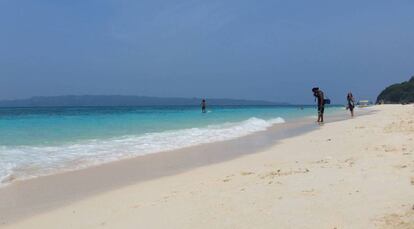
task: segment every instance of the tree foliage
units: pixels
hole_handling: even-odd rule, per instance
[[[396,84],[391,85],[381,92],[377,99],[377,102],[392,103],[414,103],[414,75],[410,80],[402,83]]]

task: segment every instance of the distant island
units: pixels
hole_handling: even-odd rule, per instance
[[[68,95],[66,96],[47,96],[33,97],[28,99],[10,100],[6,100],[0,101],[0,107],[65,107],[88,106],[196,106],[200,105],[202,98],[166,98],[158,97],[136,96],[112,95]],[[218,106],[225,105],[231,106],[244,105],[261,105],[265,106],[276,105],[290,105],[286,103],[281,103],[258,100],[248,100],[226,99],[207,99],[208,105],[214,105]]]
[[[381,92],[377,99],[377,103],[394,104],[401,104],[414,103],[414,76],[408,81],[404,81],[406,82],[391,85]]]

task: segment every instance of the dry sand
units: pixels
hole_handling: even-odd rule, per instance
[[[182,173],[146,181],[95,195],[7,225],[0,226],[2,228],[252,228],[414,228],[414,106],[387,105],[374,107],[375,113],[348,120],[326,124],[321,128],[302,135],[283,140],[269,149],[232,160],[196,168]]]

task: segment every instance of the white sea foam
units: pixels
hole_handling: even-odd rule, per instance
[[[275,124],[286,122],[281,117],[273,119],[265,120],[257,118],[253,118],[237,123],[226,123],[219,125],[213,125],[203,128],[194,128],[154,133],[150,133],[138,136],[127,136],[103,140],[90,140],[75,144],[70,144],[58,146],[0,146],[0,184],[6,184],[16,179],[22,179],[49,174],[61,171],[73,170],[116,160],[159,152],[168,151],[201,144],[229,140],[245,136],[256,132],[263,131]]]

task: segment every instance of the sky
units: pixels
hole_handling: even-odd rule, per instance
[[[101,94],[134,95],[169,97],[194,97],[256,99],[305,104],[313,103],[311,88],[318,85],[334,103],[345,103],[347,91],[352,90],[357,99],[375,99],[382,89],[392,83],[408,80],[414,73],[414,0],[368,0],[364,1],[314,0],[203,0],[0,0],[0,99],[16,99],[36,96]]]

